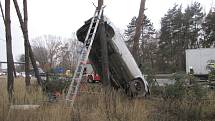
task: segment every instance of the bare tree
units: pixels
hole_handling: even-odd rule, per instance
[[[26,74],[25,80],[26,86],[29,86],[30,84],[30,77],[29,73],[30,69],[29,54],[29,48],[27,42],[28,41],[24,41],[25,49],[25,76]],[[28,38],[28,19],[27,4],[27,0],[23,0],[23,7],[24,11],[23,9],[24,13],[24,27],[26,31],[25,30],[25,34],[27,37],[25,38]]]
[[[11,28],[10,12],[10,0],[6,0],[5,3],[5,26],[6,38],[6,42],[7,58],[7,63],[8,61],[7,66],[8,75],[7,82],[8,80],[7,87],[7,88],[9,96],[9,100],[12,101],[11,98],[12,100],[14,85],[14,77],[13,73],[14,67],[13,68],[14,63],[13,61],[12,46]]]
[[[49,69],[50,71],[50,65],[48,61],[48,55],[47,57],[48,53],[48,52],[46,48],[42,46],[33,46],[33,51],[36,59],[39,63],[39,65],[46,73]]]
[[[32,40],[33,42],[33,49],[36,59],[40,64],[40,67],[45,70],[43,71],[48,71],[52,68],[56,68],[54,67],[59,66],[66,68],[64,69],[70,69],[73,71],[77,65],[78,57],[80,54],[81,47],[82,43],[78,41],[75,37],[75,33],[72,37],[73,38],[65,39],[64,41],[59,37],[51,35],[47,35],[39,37],[36,38]]]
[[[2,17],[4,24],[5,24],[5,20],[3,8],[0,0],[0,6]],[[13,70],[15,78],[16,76],[16,72],[15,65],[13,65]],[[6,26],[7,25],[5,25],[5,26]]]
[[[137,20],[136,28],[134,37],[133,41],[134,39],[132,54],[133,52],[133,55],[136,61],[138,61],[139,46],[139,41],[141,33],[141,29],[143,25],[144,17],[145,4],[146,0],[141,0],[140,6],[139,13]]]
[[[79,57],[82,44],[82,43],[75,38],[76,34],[75,36],[75,33],[71,39],[68,39],[68,42],[69,46],[68,50],[70,54],[71,66],[71,70],[74,71],[78,62],[78,57]]]
[[[56,63],[60,57],[61,56],[60,53],[62,45],[62,44],[61,40],[62,41],[60,37],[52,36],[48,35],[50,36],[46,36],[46,43],[48,51],[48,57],[52,68],[53,67],[54,67]]]
[[[43,67],[46,65],[47,68],[47,64],[49,65],[49,68],[52,68],[55,67],[59,62],[60,64],[59,60],[63,54],[61,53],[62,49],[62,45],[63,45],[61,41],[63,40],[59,37],[51,35],[44,35],[44,36],[33,39],[33,50],[35,54],[35,56],[40,63]],[[46,68],[46,69],[44,68],[46,70],[48,69]]]
[[[39,86],[40,85],[43,84],[40,82],[42,82],[41,78],[39,74],[39,70],[38,70],[35,58],[32,50],[31,47],[29,40],[28,34],[28,30],[24,24],[24,22],[22,18],[21,12],[20,11],[19,6],[16,0],[13,0],[13,1],[16,11],[21,27],[21,29],[23,33],[24,39],[26,43],[27,48],[28,47],[30,59],[31,59],[32,65],[34,69],[35,75],[38,81]]]

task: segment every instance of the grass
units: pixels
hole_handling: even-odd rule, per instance
[[[77,97],[74,109],[69,108],[64,102],[65,101],[61,101],[54,103],[50,103],[46,102],[48,98],[42,93],[40,89],[35,86],[31,86],[30,89],[26,90],[23,78],[19,78],[15,79],[14,100],[14,104],[22,105],[25,104],[36,104],[40,105],[40,108],[32,110],[9,110],[10,105],[8,102],[6,87],[6,80],[1,78],[0,79],[0,121],[144,121],[148,121],[149,114],[151,109],[147,103],[149,101],[143,99],[131,100],[119,92],[111,91],[106,94],[102,93],[98,95],[99,94],[83,94]]]
[[[10,105],[8,102],[6,87],[6,80],[0,77],[0,121],[201,121],[215,121],[215,96],[214,89],[206,92],[204,98],[198,99],[189,94],[189,98],[172,99],[164,98],[162,97],[162,93],[158,93],[159,95],[152,95],[145,99],[130,99],[121,92],[109,91],[105,94],[103,92],[99,94],[88,94],[84,93],[78,96],[75,105],[74,109],[70,108],[66,105],[64,101],[60,101],[53,103],[47,102],[47,96],[38,88],[33,84],[28,91],[26,90],[24,80],[23,78],[18,78],[15,80],[14,91],[15,92],[14,99],[14,104],[22,105],[23,104],[36,104],[41,106],[37,109],[31,110],[9,110]],[[155,90],[162,92],[162,88]]]

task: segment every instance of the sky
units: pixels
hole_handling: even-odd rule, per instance
[[[63,38],[70,38],[77,29],[83,25],[86,20],[93,16],[95,9],[93,3],[97,5],[97,0],[28,0],[28,7],[29,21],[28,25],[29,33],[29,38],[32,39],[36,37],[49,34],[59,36]],[[133,16],[138,16],[139,9],[141,0],[104,0],[104,4],[106,5],[104,13],[115,25],[118,28],[123,32]],[[183,8],[186,8],[188,4],[190,4],[196,1],[201,3],[204,9],[204,12],[208,12],[213,5],[213,0],[146,0],[146,9],[145,13],[152,22],[158,31],[160,27],[160,20],[168,10],[173,7],[175,3],[183,5]],[[11,12],[13,47],[13,52],[15,61],[18,59],[20,55],[24,53],[24,42],[19,23],[13,5],[11,6],[12,10]],[[0,19],[0,61],[6,61],[5,39],[5,35],[3,23],[1,16]],[[0,0],[4,6],[4,0]],[[21,2],[19,7],[22,8]]]

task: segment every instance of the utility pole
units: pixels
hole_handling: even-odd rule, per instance
[[[26,86],[29,86],[30,84],[30,78],[29,73],[30,69],[29,56],[29,48],[27,42],[28,41],[24,41],[25,49],[25,76],[26,74],[25,80]],[[27,0],[23,0],[23,4],[24,18],[24,26],[23,24],[25,32],[25,36],[28,36],[25,38],[29,38],[28,35],[28,14],[27,9],[28,11],[27,6]]]
[[[14,77],[13,73],[14,69],[13,65],[14,65],[13,59],[12,48],[12,42],[11,31],[11,27],[10,10],[10,0],[5,0],[5,25],[6,39],[6,43],[7,59],[7,69],[8,73],[7,78],[7,89],[9,97],[9,101],[11,102],[12,101],[14,86]]]
[[[42,85],[42,80],[39,74],[39,70],[38,70],[35,58],[30,44],[28,36],[28,32],[27,28],[25,28],[24,22],[22,18],[21,12],[20,11],[19,6],[16,0],[13,0],[17,15],[21,26],[21,30],[22,30],[25,42],[28,48],[30,59],[31,59],[32,65],[34,69],[35,75],[38,81],[38,84],[41,85]]]
[[[136,28],[134,37],[133,41],[134,41],[132,52],[134,57],[138,64],[139,58],[138,59],[139,54],[139,40],[141,33],[141,29],[143,26],[144,17],[145,5],[146,0],[141,0],[140,6],[139,13],[137,20]]]

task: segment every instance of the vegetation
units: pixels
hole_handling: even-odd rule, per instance
[[[141,70],[147,75],[147,81],[150,83],[151,95],[145,99],[128,99],[124,94],[119,91],[111,90],[108,92],[99,92],[91,94],[79,94],[74,109],[69,108],[63,99],[64,94],[54,103],[48,102],[48,96],[47,92],[56,90],[61,92],[68,84],[62,83],[57,79],[52,78],[44,84],[51,90],[45,91],[39,88],[34,81],[25,88],[25,82],[23,78],[17,78],[13,82],[13,72],[14,70],[11,46],[10,17],[10,4],[8,0],[5,4],[5,20],[8,62],[8,85],[6,85],[6,78],[0,76],[0,120],[3,121],[54,121],[125,121],[145,121],[155,120],[176,121],[187,120],[191,121],[198,120],[215,120],[215,95],[214,90],[210,90],[198,84],[196,79],[191,75],[183,73],[185,69],[185,50],[188,49],[215,47],[215,13],[212,8],[207,15],[203,12],[203,8],[200,3],[195,2],[186,7],[184,12],[182,6],[177,4],[167,11],[161,20],[161,30],[156,32],[149,18],[145,15],[138,18],[133,17],[125,32],[126,38],[126,42],[130,50],[135,50],[135,57]],[[25,44],[27,55],[22,55],[19,61],[24,62],[30,56],[35,69],[37,67],[34,56],[39,63],[42,69],[49,73],[54,67],[63,67],[66,69],[74,69],[78,56],[79,50],[81,46],[76,39],[70,39],[63,42],[61,38],[51,35],[40,37],[34,39],[32,49],[28,40],[28,36],[25,32],[27,31],[27,22],[23,24],[22,17],[19,16],[22,30],[25,37]],[[176,83],[162,87],[157,84],[155,77],[156,73],[175,73],[173,77],[172,78]],[[10,108],[11,104],[22,105],[27,104],[32,105],[36,104],[41,106],[37,109],[19,110]],[[135,39],[135,30],[141,30],[138,34],[139,41]],[[214,79],[214,72],[209,74],[209,80]],[[140,16],[145,9],[141,9]],[[20,65],[20,70],[25,70]],[[178,73],[175,71],[183,71]],[[17,11],[18,6],[15,6]]]
[[[11,120],[20,121],[30,121],[28,120],[35,121],[63,121],[61,120],[68,121],[112,121],[116,120],[139,121],[142,119],[146,119],[149,114],[149,107],[145,101],[141,100],[130,100],[126,98],[126,97],[119,93],[113,92],[110,93],[105,96],[103,93],[99,94],[85,94],[77,96],[77,102],[74,110],[64,103],[64,101],[60,100],[54,103],[48,103],[46,96],[42,93],[40,89],[34,88],[32,85],[30,91],[26,91],[24,81],[21,77],[20,79],[16,79],[15,84],[15,89],[14,104],[20,104],[18,105],[27,104],[39,104],[40,108],[33,110],[9,110],[9,104],[7,96],[5,79],[0,79],[0,99],[1,97],[0,104],[0,119],[2,121],[13,121]]]
[[[198,86],[188,87],[184,86],[187,76],[178,72],[173,78],[177,79],[177,83],[164,87],[159,87],[155,85],[153,89],[161,93],[152,93],[148,98],[144,99],[128,99],[122,92],[111,91],[105,94],[103,92],[99,93],[91,94],[81,93],[77,98],[76,103],[74,109],[68,107],[68,106],[61,98],[56,102],[52,103],[48,102],[47,96],[38,88],[35,86],[33,81],[30,89],[26,90],[25,88],[25,83],[23,78],[17,78],[14,85],[15,89],[13,104],[21,105],[26,104],[40,105],[41,106],[37,109],[20,110],[10,109],[10,105],[8,101],[6,89],[6,79],[0,78],[0,121],[13,121],[11,120],[19,121],[62,121],[89,121],[93,120],[98,121],[152,121],[156,120],[175,121],[187,120],[191,121],[198,120],[214,120],[215,99],[215,95],[214,91],[207,90]]]
[[[203,12],[203,8],[199,2],[193,2],[192,4],[186,7],[183,12],[183,6],[176,4],[171,8],[167,12],[161,19],[161,29],[157,31],[153,28],[153,24],[147,16],[144,17],[143,25],[139,42],[139,60],[137,60],[138,64],[146,65],[146,64],[150,65],[153,70],[157,73],[173,73],[177,71],[185,71],[185,49],[206,48],[215,47],[215,43],[214,39],[215,35],[214,23],[215,15],[214,8],[211,8],[210,12],[207,14]],[[128,47],[132,49],[134,33],[137,24],[136,17],[133,17],[126,30],[125,33],[126,40]]]

